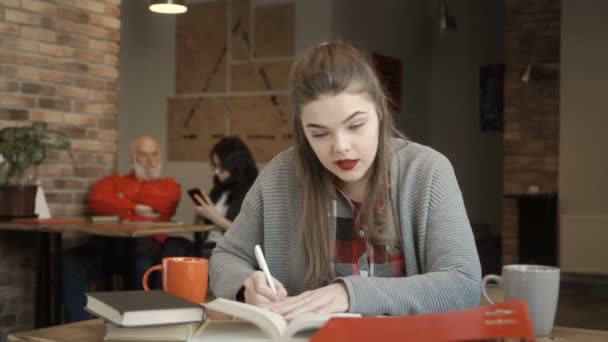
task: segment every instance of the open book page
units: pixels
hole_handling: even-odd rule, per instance
[[[362,317],[358,314],[343,313],[322,315],[323,314],[303,314],[288,322],[281,316],[269,310],[256,306],[220,298],[203,305],[208,309],[233,316],[246,322],[231,321],[225,322],[211,321],[208,326],[196,334],[209,338],[207,334],[230,336],[234,337],[236,336],[245,337],[249,340],[260,334],[260,330],[264,332],[266,339],[274,341],[285,340],[292,341],[302,337],[302,340],[307,340],[315,331],[323,326],[325,322],[334,317]],[[258,329],[257,334],[254,330]]]
[[[218,298],[203,305],[208,309],[227,314],[252,323],[257,326],[270,338],[273,340],[278,340],[279,336],[282,335],[286,328],[287,324],[286,320],[280,315],[266,309],[256,306],[226,299]]]

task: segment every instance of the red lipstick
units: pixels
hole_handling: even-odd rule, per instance
[[[351,170],[355,168],[359,161],[360,160],[343,159],[335,162],[337,166],[341,169],[345,171],[347,171]]]

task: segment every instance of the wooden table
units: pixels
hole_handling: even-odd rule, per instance
[[[70,342],[102,342],[105,334],[105,328],[102,320],[96,319],[86,321],[47,328],[13,333],[8,335],[8,342],[53,342],[57,341]],[[604,342],[608,341],[608,331],[580,329],[565,327],[554,327],[551,338],[541,338],[536,341],[543,342]]]
[[[61,273],[62,233],[76,232],[84,234],[120,237],[140,237],[158,234],[164,234],[198,232],[204,232],[212,229],[213,225],[198,225],[164,222],[92,223],[86,218],[67,218],[65,219],[56,219],[24,220],[20,222],[0,221],[0,230],[5,230],[38,233],[37,263],[38,275],[37,273],[35,327],[43,327],[60,323],[61,311]],[[200,241],[197,241],[197,247],[200,248]]]

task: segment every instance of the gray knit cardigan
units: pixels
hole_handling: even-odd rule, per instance
[[[415,143],[394,139],[390,167],[391,190],[397,228],[405,256],[407,277],[394,278],[347,276],[340,279],[346,287],[350,304],[349,311],[369,315],[402,315],[457,310],[479,305],[481,272],[478,255],[458,184],[452,166],[446,157],[431,148]],[[304,291],[307,260],[300,232],[301,212],[301,190],[296,178],[294,149],[290,148],[276,156],[263,170],[245,198],[241,211],[232,226],[218,243],[210,260],[210,288],[216,296],[233,299],[251,273],[258,268],[253,247],[259,243],[263,248],[270,271],[285,287],[291,297]]]

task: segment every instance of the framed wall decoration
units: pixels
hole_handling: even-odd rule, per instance
[[[503,116],[504,94],[504,72],[505,68],[504,64],[481,65],[480,72],[480,126],[482,131],[503,131]]]

